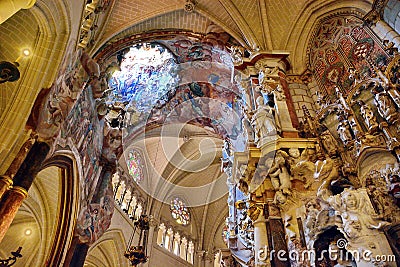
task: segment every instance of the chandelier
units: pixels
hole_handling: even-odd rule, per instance
[[[13,255],[7,259],[3,260],[4,259],[0,259],[0,267],[6,267],[11,266],[15,264],[17,260],[17,258],[21,258],[23,256],[20,253],[22,249],[22,247],[20,247],[15,251],[10,253]]]
[[[124,254],[125,257],[131,262],[132,266],[136,267],[137,265],[142,263],[146,263],[148,258],[147,253],[147,245],[148,233],[150,226],[150,220],[147,215],[143,214],[138,220],[134,222],[134,228],[131,236],[129,240],[127,248]],[[132,245],[133,241],[136,231],[136,229],[139,229],[139,239],[136,245]]]

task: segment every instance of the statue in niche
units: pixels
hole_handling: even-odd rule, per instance
[[[395,123],[393,122],[397,121],[397,117],[398,117],[396,108],[388,93],[384,91],[379,92],[373,91],[374,95],[375,102],[378,109],[379,114],[386,120],[390,123]]]
[[[360,106],[360,111],[363,118],[367,126],[369,134],[370,133],[375,133],[378,129],[379,126],[373,113],[369,105],[367,105],[364,101],[360,100],[359,99],[358,103]]]
[[[302,120],[299,122],[298,133],[299,131],[299,136],[303,138],[311,138],[315,137],[315,135],[310,128],[306,120]]]
[[[338,117],[339,123],[337,127],[337,130],[339,137],[342,141],[345,147],[348,146],[353,138],[350,129],[350,127],[347,120],[346,119],[343,115],[339,115]]]
[[[395,207],[391,197],[387,193],[387,191],[383,188],[377,187],[374,182],[375,179],[376,181],[379,177],[370,176],[366,178],[365,185],[372,204],[375,210],[382,218],[386,218],[390,221],[395,221],[396,214],[392,213],[399,210]]]
[[[319,136],[319,138],[321,141],[322,146],[324,149],[328,154],[328,155],[332,157],[337,155],[338,151],[337,143],[333,136],[332,135],[326,127],[323,128],[325,129]]]
[[[257,103],[257,108],[252,118],[251,123],[254,129],[255,133],[255,143],[259,143],[262,139],[268,136],[273,136],[277,134],[276,125],[275,113],[275,109],[265,104],[262,96],[259,96],[256,101]]]

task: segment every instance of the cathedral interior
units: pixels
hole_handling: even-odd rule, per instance
[[[0,266],[74,266],[223,267],[266,266],[279,267],[400,266],[400,62],[400,0],[160,0],[150,1],[128,0],[0,0]]]

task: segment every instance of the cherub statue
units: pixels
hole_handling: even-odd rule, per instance
[[[285,151],[279,150],[276,153],[274,161],[269,171],[269,175],[271,179],[272,184],[275,190],[281,190],[283,194],[288,195],[292,194],[291,193],[290,188],[291,190],[291,179],[288,170],[286,166],[286,158],[288,158],[288,156]]]

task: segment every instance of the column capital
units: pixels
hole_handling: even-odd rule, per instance
[[[28,192],[25,188],[18,186],[13,186],[10,190],[10,191],[14,191],[16,193],[20,195],[24,198],[26,198],[28,196]]]
[[[6,175],[0,175],[0,199],[2,198],[3,194],[7,191],[12,187],[13,181],[10,177],[11,176],[4,174]]]
[[[284,51],[270,51],[268,52],[259,52],[253,55],[249,58],[245,60],[242,64],[236,67],[237,69],[242,70],[249,75],[258,75],[259,71],[263,69],[271,69],[278,68],[281,72],[286,73],[290,68],[290,64],[287,58],[291,53]]]
[[[13,181],[9,175],[0,175],[0,181],[1,181],[7,185],[7,186],[11,186],[13,183]]]

